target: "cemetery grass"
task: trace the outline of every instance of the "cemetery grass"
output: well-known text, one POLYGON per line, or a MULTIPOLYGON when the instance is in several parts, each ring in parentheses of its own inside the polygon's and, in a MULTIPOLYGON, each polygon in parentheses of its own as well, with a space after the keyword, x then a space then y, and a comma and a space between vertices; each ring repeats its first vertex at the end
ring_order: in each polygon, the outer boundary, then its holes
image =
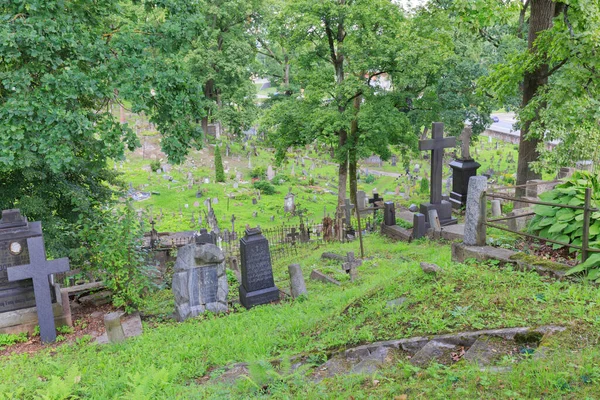
MULTIPOLYGON (((3 358, 0 373, 0 398, 133 398, 390 398, 496 398, 596 398, 600 395, 599 292, 597 287, 583 282, 571 283, 554 281, 537 275, 473 262, 458 264, 450 261, 450 245, 422 240, 410 244, 394 243, 376 234, 365 237, 367 259, 359 269, 359 279, 352 284, 336 262, 320 260, 323 251, 359 253, 358 242, 304 248, 296 256, 276 262, 274 266, 275 281, 280 288, 288 290, 287 265, 295 261, 301 263, 309 292, 308 297, 294 301, 288 298, 275 305, 260 306, 248 311, 237 306, 226 315, 207 315, 178 324, 164 317, 173 310, 168 291, 155 293, 145 310, 145 333, 122 344, 101 346, 92 344, 85 338, 31 355, 21 354, 3 358), (434 365, 424 369, 413 367, 406 359, 395 360, 391 366, 371 375, 343 375, 315 384, 300 372, 290 375, 274 369, 268 361, 285 360, 294 355, 305 354, 317 364, 336 351, 375 341, 471 330, 540 325, 561 324, 568 329, 549 341, 550 354, 542 360, 527 359, 517 364, 505 357, 501 364, 514 367, 509 373, 482 372, 478 368, 461 361, 449 367, 434 365), (225 366, 237 362, 250 362, 251 375, 233 384, 212 383, 225 366), (315 268, 331 275, 343 283, 339 287, 308 280, 309 272, 315 268), (445 271, 437 276, 423 274, 418 261, 434 262, 445 271), (396 309, 386 308, 386 302, 405 295, 408 300, 396 309)), ((236 287, 230 287, 234 298, 236 287)))

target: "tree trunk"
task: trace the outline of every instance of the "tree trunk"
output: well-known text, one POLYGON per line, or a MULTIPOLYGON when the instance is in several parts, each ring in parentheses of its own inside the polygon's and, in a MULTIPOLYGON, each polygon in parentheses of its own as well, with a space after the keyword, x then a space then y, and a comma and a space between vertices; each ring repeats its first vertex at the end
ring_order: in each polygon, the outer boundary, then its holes
POLYGON ((357 192, 357 151, 359 139, 358 122, 358 113, 360 109, 361 101, 362 96, 356 96, 353 102, 354 112, 354 117, 351 123, 349 155, 349 183, 351 203, 357 206, 357 200, 356 196, 357 192))
MULTIPOLYGON (((209 79, 205 84, 204 89, 204 95, 207 99, 211 100, 213 99, 215 94, 214 91, 214 81, 213 79, 209 79)), ((208 133, 208 127, 210 116, 210 108, 206 107, 206 116, 202 118, 201 124, 204 134, 207 135, 208 133)))
MULTIPOLYGON (((539 153, 537 149, 538 144, 545 139, 538 137, 528 137, 531 124, 539 118, 539 109, 545 107, 542 103, 531 120, 523 121, 521 128, 516 185, 524 185, 528 180, 541 178, 541 174, 535 172, 531 170, 530 163, 539 160, 539 153)), ((555 3, 551 0, 531 0, 530 6, 531 12, 529 23, 528 44, 528 48, 530 52, 537 52, 534 43, 537 38, 539 33, 552 27, 552 20, 555 14, 555 3)), ((525 73, 524 79, 522 108, 526 107, 535 96, 540 88, 547 84, 548 80, 548 64, 541 64, 536 70, 525 73)), ((526 192, 525 188, 517 188, 516 193, 516 197, 524 197, 526 192)))
POLYGON ((290 68, 289 59, 288 55, 285 55, 284 60, 284 87, 286 90, 287 92, 289 89, 289 80, 290 68))

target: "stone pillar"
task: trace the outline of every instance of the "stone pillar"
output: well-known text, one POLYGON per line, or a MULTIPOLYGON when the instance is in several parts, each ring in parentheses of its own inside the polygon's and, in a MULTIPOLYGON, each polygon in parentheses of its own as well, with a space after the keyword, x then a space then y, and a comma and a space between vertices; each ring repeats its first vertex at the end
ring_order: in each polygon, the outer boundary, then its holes
POLYGON ((384 205, 384 224, 387 226, 392 226, 396 225, 396 223, 395 206, 393 202, 385 202, 384 205))
POLYGON ((485 216, 486 202, 481 200, 483 192, 487 190, 487 178, 483 176, 474 176, 469 179, 465 224, 464 237, 463 241, 465 245, 474 245, 481 246, 485 245, 486 237, 486 226, 482 224, 485 216))
POLYGON ((120 343, 125 340, 125 336, 123 328, 120 320, 121 316, 121 312, 114 312, 104 315, 104 321, 107 337, 110 343, 120 343))
POLYGON ((293 298, 297 298, 298 296, 307 294, 307 291, 301 268, 299 264, 292 264, 288 266, 290 278, 290 283, 291 293, 293 298))
POLYGON ((492 215, 494 217, 499 217, 502 215, 501 206, 501 201, 496 199, 491 201, 492 215))
POLYGON ((422 237, 426 236, 427 232, 426 225, 426 219, 424 214, 420 213, 415 213, 413 219, 413 239, 418 239, 422 237))

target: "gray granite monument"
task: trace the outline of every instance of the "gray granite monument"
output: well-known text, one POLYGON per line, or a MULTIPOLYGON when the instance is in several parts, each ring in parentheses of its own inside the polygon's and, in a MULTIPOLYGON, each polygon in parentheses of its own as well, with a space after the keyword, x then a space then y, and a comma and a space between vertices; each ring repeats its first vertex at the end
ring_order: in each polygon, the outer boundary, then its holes
POLYGON ((209 243, 194 243, 181 247, 178 251, 177 259, 175 264, 172 285, 172 290, 175 297, 175 316, 178 321, 183 321, 188 318, 196 316, 207 311, 216 313, 228 311, 227 299, 228 289, 227 276, 225 272, 225 258, 223 253, 216 245, 209 243))

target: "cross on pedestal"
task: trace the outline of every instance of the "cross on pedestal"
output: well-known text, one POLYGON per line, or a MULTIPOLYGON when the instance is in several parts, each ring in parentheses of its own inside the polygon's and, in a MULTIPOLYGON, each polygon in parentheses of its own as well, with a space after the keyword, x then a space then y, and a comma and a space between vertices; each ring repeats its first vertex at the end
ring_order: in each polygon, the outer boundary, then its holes
POLYGON ((56 334, 50 289, 48 276, 55 273, 64 272, 69 271, 69 262, 68 258, 63 258, 55 260, 46 260, 44 244, 42 237, 27 238, 27 243, 30 261, 27 265, 9 267, 7 271, 8 281, 17 281, 27 279, 32 279, 34 288, 34 292, 40 330, 40 336, 43 343, 55 342, 56 334))
MULTIPOLYGON (((385 199, 381 198, 380 198, 378 193, 374 193, 373 196, 373 198, 367 200, 370 205, 371 203, 374 209, 377 205, 376 203, 381 202, 385 199)), ((377 210, 375 208, 373 211, 374 218, 377 210)))
POLYGON ((353 282, 356 276, 356 268, 362 265, 362 260, 358 259, 355 259, 354 252, 348 252, 346 258, 346 260, 342 265, 343 270, 347 272, 346 273, 350 274, 351 279, 353 282))
POLYGON ((433 123, 432 130, 432 139, 424 140, 419 140, 419 150, 422 151, 431 150, 431 174, 430 197, 430 204, 439 204, 442 200, 442 173, 444 149, 455 147, 456 143, 456 138, 452 137, 443 138, 443 123, 433 123))
POLYGON ((292 228, 291 231, 291 233, 287 234, 287 237, 292 239, 292 244, 295 244, 296 240, 298 236, 298 231, 297 233, 296 228, 292 228))
POLYGON ((347 228, 351 226, 351 222, 352 210, 354 209, 354 205, 352 204, 351 203, 349 199, 346 199, 345 201, 345 205, 344 210, 345 208, 345 214, 347 228))
POLYGON ((449 201, 442 201, 442 174, 444 149, 456 146, 456 138, 452 137, 443 138, 443 123, 432 123, 432 139, 418 141, 420 151, 431 150, 431 168, 430 203, 420 205, 420 212, 426 216, 426 229, 429 228, 429 224, 428 215, 430 210, 435 209, 438 213, 439 218, 442 226, 456 224, 457 220, 452 215, 452 207, 449 201))

